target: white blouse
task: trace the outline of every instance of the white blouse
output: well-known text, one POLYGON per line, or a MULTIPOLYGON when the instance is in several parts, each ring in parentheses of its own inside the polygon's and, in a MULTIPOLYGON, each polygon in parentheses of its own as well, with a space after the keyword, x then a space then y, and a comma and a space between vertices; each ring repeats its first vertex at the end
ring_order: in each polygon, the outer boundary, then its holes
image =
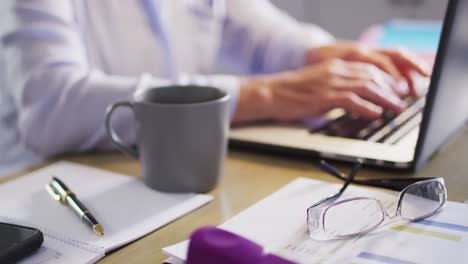
MULTIPOLYGON (((304 53, 307 48, 328 43, 334 40, 328 33, 315 26, 302 24, 277 9, 268 0, 33 0, 1 0, 0 7, 1 13, 0 86, 0 175, 25 167, 51 156, 67 152, 79 152, 94 149, 107 149, 112 147, 104 128, 105 110, 108 105, 117 100, 130 99, 134 89, 174 82, 209 84, 222 88, 233 96, 231 112, 235 111, 238 89, 238 78, 233 75, 219 75, 221 65, 239 74, 251 74, 268 73, 299 67, 303 64, 304 53)), ((114 116, 113 123, 117 131, 130 142, 134 142, 135 136, 131 113, 124 112, 114 116)))

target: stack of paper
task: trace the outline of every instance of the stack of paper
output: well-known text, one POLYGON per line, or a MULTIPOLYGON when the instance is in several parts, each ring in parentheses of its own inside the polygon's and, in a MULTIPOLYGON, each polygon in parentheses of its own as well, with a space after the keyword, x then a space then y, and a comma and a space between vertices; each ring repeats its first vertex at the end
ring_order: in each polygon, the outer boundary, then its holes
MULTIPOLYGON (((336 192, 342 186, 301 178, 294 181, 280 190, 244 211, 225 223, 220 227, 248 238, 264 246, 266 250, 300 263, 381 263, 398 264, 421 263, 467 263, 468 257, 468 205, 459 203, 449 202, 439 214, 419 222, 402 225, 394 225, 388 230, 354 239, 329 241, 316 241, 309 238, 306 223, 306 210, 310 205, 324 197, 336 192)), ((396 194, 350 186, 342 198, 347 198, 360 196, 379 198, 392 213, 396 209, 396 194)), ((170 256, 176 261, 184 261, 187 254, 188 242, 186 241, 163 249, 163 252, 170 256)), ((348 224, 345 218, 342 224, 348 224)))
POLYGON ((87 263, 94 262, 101 258, 109 251, 139 238, 159 228, 193 210, 209 202, 213 198, 207 195, 185 194, 172 194, 157 192, 145 186, 139 179, 67 162, 60 162, 13 181, 0 185, 0 221, 35 227, 43 232, 45 240, 39 251, 30 257, 24 260, 24 263, 87 263), (88 208, 104 228, 105 235, 101 237, 94 234, 88 226, 81 222, 79 217, 69 208, 52 199, 44 187, 54 175, 65 182, 88 208))

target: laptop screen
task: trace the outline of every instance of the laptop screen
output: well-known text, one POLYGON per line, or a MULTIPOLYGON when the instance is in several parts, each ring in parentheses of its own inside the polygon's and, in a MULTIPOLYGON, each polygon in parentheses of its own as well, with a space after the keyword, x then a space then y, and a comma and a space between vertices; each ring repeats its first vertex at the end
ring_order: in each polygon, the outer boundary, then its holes
POLYGON ((431 82, 424 111, 422 125, 416 151, 416 168, 420 167, 442 146, 456 133, 465 127, 468 117, 468 31, 465 26, 468 25, 468 0, 453 0, 449 2, 447 10, 431 82))

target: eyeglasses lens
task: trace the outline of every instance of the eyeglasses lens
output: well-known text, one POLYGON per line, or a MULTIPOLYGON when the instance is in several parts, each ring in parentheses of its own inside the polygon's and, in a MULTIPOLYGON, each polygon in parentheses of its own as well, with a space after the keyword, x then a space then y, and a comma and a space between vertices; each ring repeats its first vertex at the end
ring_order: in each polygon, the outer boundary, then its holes
POLYGON ((373 228, 380 224, 384 218, 384 214, 383 210, 377 201, 372 199, 357 199, 338 204, 327 209, 324 216, 324 228, 327 233, 334 236, 347 236, 357 234, 361 232, 364 232, 373 228))
POLYGON ((405 218, 411 219, 415 219, 424 217, 432 214, 440 208, 445 200, 445 194, 446 196, 445 188, 440 182, 436 181, 433 181, 421 184, 417 184, 408 188, 401 199, 401 216, 405 218))

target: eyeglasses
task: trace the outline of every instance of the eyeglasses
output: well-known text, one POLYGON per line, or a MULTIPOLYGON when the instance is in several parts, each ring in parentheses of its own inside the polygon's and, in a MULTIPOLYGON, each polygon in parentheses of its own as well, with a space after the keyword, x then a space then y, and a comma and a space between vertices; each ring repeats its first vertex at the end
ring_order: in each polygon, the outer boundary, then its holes
POLYGON ((324 240, 357 237, 370 232, 382 227, 398 222, 406 222, 419 220, 436 214, 444 205, 447 199, 447 192, 443 178, 413 178, 401 179, 399 178, 391 179, 359 181, 354 179, 363 162, 357 162, 353 167, 347 177, 336 169, 322 160, 321 164, 322 168, 333 175, 345 181, 343 187, 336 193, 315 203, 307 209, 307 222, 310 237, 317 240, 324 240), (379 199, 366 197, 358 197, 337 201, 342 194, 351 182, 356 183, 381 187, 400 191, 397 200, 397 206, 394 212, 389 212, 384 205, 379 199), (405 185, 403 188, 403 183, 410 183, 405 185))

